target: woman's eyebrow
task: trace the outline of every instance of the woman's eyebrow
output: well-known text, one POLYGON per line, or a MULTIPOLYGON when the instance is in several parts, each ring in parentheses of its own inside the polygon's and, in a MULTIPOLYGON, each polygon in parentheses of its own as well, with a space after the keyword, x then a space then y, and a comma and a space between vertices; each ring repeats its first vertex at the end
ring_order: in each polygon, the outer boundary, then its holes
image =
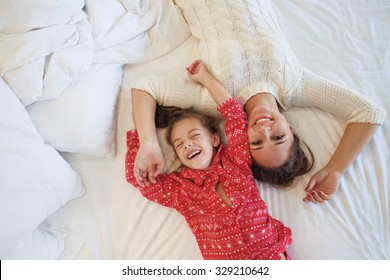
POLYGON ((263 148, 263 146, 259 146, 262 144, 258 145, 254 144, 255 140, 254 142, 250 142, 249 145, 251 150, 259 150, 263 148), (254 147, 256 148, 252 148, 252 145, 256 146, 254 147))
MULTIPOLYGON (((280 142, 274 143, 274 145, 279 145, 284 144, 287 140, 288 139, 285 140, 280 142)), ((252 148, 250 149, 253 150, 259 150, 264 148, 261 146, 260 147, 252 148)), ((250 145, 253 145, 251 142, 250 145)))
POLYGON ((284 141, 278 142, 273 145, 280 145, 286 142, 287 140, 286 138, 284 141))

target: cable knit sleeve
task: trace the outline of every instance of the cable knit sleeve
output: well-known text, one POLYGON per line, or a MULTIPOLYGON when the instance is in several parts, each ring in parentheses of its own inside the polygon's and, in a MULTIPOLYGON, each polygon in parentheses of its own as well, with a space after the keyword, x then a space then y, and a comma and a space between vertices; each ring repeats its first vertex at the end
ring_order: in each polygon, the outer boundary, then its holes
POLYGON ((212 115, 218 115, 217 106, 208 91, 198 83, 193 82, 187 78, 173 78, 157 76, 149 76, 136 81, 132 84, 132 88, 146 91, 155 99, 158 105, 167 106, 175 106, 181 108, 186 108, 193 107, 200 112, 212 115))
POLYGON ((285 100, 287 107, 294 106, 308 106, 315 107, 328 112, 345 119, 347 123, 360 123, 383 124, 385 117, 385 111, 377 104, 365 96, 352 90, 346 88, 324 78, 309 71, 305 70, 301 90, 291 94, 289 100, 285 100))

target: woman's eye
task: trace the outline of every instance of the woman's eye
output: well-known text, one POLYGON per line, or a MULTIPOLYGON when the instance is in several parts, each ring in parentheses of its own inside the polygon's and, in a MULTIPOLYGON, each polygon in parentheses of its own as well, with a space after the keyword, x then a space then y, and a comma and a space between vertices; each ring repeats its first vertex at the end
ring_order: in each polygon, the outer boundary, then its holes
POLYGON ((283 139, 285 135, 277 135, 279 136, 275 136, 274 135, 273 140, 277 140, 275 141, 283 139))
POLYGON ((193 139, 197 138, 198 135, 199 137, 199 134, 195 134, 190 138, 193 139))
POLYGON ((262 140, 258 140, 251 143, 253 145, 261 145, 262 144, 262 140))

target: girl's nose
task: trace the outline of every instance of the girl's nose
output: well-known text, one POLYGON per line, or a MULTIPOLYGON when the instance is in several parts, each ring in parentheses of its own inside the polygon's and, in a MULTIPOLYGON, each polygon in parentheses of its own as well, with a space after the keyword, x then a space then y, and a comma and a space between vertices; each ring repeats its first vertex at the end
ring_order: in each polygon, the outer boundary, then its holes
POLYGON ((193 144, 193 143, 189 141, 189 142, 186 143, 185 148, 188 148, 192 146, 193 144))

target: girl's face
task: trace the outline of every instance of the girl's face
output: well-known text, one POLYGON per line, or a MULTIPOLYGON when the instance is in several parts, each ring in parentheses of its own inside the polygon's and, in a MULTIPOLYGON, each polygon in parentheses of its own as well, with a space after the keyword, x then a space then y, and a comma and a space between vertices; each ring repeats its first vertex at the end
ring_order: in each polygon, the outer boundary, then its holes
POLYGON ((182 163, 190 169, 206 170, 212 163, 216 150, 220 143, 220 138, 218 133, 213 134, 201 124, 201 121, 195 118, 187 118, 176 123, 173 127, 171 135, 172 144, 177 155, 182 163))
POLYGON ((293 135, 291 125, 286 120, 284 116, 277 110, 273 110, 265 106, 259 105, 252 110, 248 116, 248 124, 247 131, 249 142, 251 157, 255 163, 264 167, 274 168, 280 166, 287 160, 290 153, 290 148, 293 142, 293 135))

